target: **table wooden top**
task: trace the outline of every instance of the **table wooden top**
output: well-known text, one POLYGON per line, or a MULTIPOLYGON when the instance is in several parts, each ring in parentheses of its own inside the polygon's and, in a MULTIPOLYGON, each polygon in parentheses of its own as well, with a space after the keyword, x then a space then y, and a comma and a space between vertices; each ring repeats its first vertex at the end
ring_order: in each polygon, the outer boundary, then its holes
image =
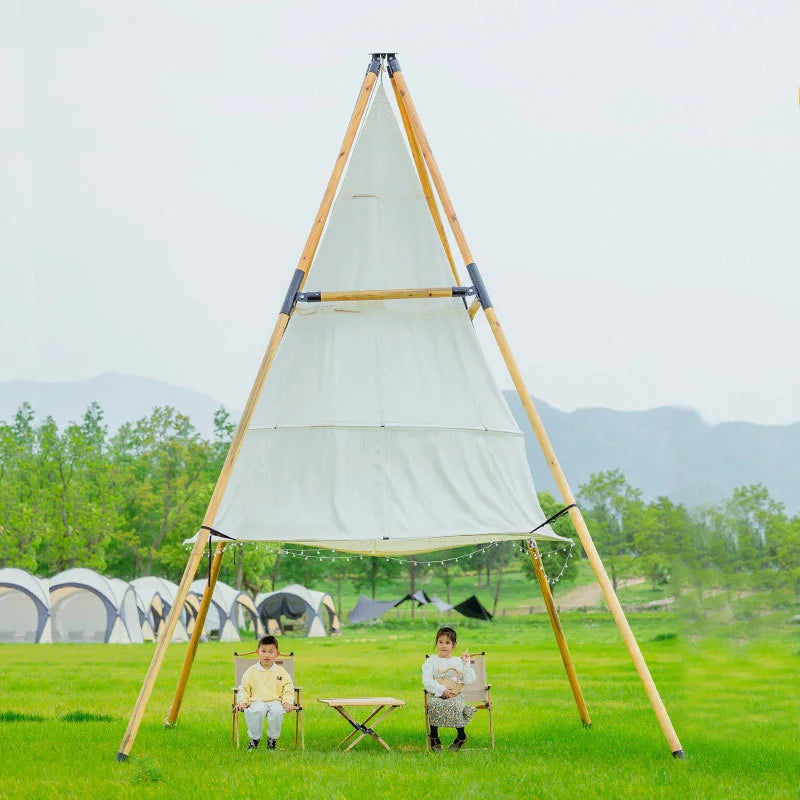
POLYGON ((327 698, 329 699, 318 698, 318 701, 332 707, 339 706, 370 706, 374 705, 385 706, 405 706, 405 701, 390 697, 366 697, 364 698, 327 698))

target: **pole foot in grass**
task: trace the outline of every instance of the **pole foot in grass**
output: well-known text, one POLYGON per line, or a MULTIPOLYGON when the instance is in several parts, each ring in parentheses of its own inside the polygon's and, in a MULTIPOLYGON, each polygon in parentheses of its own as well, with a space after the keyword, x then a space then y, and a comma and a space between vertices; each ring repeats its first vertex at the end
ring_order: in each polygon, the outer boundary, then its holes
POLYGON ((681 749, 673 752, 672 754, 674 759, 684 759, 686 758, 685 753, 683 749, 681 749))
POLYGON ((165 719, 164 723, 164 727, 167 729, 171 729, 176 727, 176 723, 172 723, 167 719, 165 719))
POLYGON ((591 721, 589 722, 583 722, 582 724, 585 729, 589 729, 592 728, 592 723, 591 721))
POLYGON ((128 755, 120 751, 116 755, 116 761, 119 762, 124 762, 128 760, 128 755))

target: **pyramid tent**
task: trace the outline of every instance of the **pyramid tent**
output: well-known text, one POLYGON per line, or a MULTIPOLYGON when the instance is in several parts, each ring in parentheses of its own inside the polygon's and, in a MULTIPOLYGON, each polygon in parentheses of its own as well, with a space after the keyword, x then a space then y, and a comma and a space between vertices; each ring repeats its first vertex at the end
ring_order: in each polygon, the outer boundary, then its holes
POLYGON ((2 568, 0 572, 0 643, 49 643, 51 639, 50 604, 48 581, 34 576, 23 570, 15 568, 2 568))
MULTIPOLYGON (((376 555, 419 552, 453 546, 524 537, 544 521, 526 459, 523 437, 491 375, 462 298, 302 304, 295 310, 251 420, 214 523, 215 530, 235 540, 314 543, 344 551, 376 555)), ((322 290, 417 288, 452 284, 452 275, 396 118, 381 85, 367 116, 310 273, 309 285, 322 290)), ((536 533, 540 538, 558 538, 548 527, 536 533)))
MULTIPOLYGON (((541 511, 527 464, 522 436, 492 379, 471 323, 475 313, 482 310, 565 505, 559 514, 568 512, 674 757, 685 755, 533 402, 468 245, 394 53, 373 53, 329 180, 200 528, 195 538, 178 593, 182 603, 209 543, 209 586, 217 580, 225 550, 231 541, 290 542, 360 554, 393 556, 524 537, 581 719, 591 723, 535 540, 557 538, 541 511), (451 229, 472 286, 453 286, 447 264, 458 282, 433 188, 451 229), (378 78, 385 68, 391 81, 415 167, 378 78), (212 560, 211 540, 218 544, 212 560)), ((128 759, 168 646, 167 636, 157 646, 117 754, 118 761, 128 759)), ((205 590, 166 724, 176 723, 212 592, 205 590)), ((174 606, 166 630, 177 624, 178 612, 174 606)))

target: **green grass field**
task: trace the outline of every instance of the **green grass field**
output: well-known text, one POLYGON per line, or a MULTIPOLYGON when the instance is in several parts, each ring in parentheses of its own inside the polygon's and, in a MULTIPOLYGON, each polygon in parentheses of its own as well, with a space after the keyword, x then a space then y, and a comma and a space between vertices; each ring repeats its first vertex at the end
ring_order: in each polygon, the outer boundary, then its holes
POLYGON ((303 686, 306 711, 306 753, 291 751, 290 716, 277 752, 233 750, 230 743, 231 644, 201 644, 177 728, 166 731, 163 725, 186 645, 171 646, 129 762, 119 764, 114 758, 151 655, 153 646, 65 645, 3 645, 0 654, 0 798, 244 798, 252 796, 322 798, 538 798, 797 798, 800 794, 799 710, 800 630, 777 618, 698 637, 674 615, 641 614, 631 621, 688 756, 684 762, 673 760, 609 615, 571 613, 562 618, 594 725, 590 730, 581 726, 545 616, 500 618, 495 624, 460 621, 460 644, 487 651, 495 704, 496 750, 489 750, 486 712, 479 712, 468 728, 468 749, 458 753, 425 753, 419 667, 435 631, 436 620, 388 621, 382 625, 349 627, 336 639, 287 638, 283 644, 296 652, 298 681, 303 686), (316 697, 390 693, 408 702, 382 722, 378 729, 394 749, 388 754, 366 738, 351 754, 337 752, 337 743, 347 732, 344 721, 316 697))

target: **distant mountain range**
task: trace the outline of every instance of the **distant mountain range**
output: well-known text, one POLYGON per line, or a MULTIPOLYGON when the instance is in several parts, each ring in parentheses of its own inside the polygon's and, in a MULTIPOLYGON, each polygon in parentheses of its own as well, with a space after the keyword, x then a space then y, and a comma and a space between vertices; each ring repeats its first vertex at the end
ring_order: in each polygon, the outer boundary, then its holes
MULTIPOLYGON (((760 482, 793 514, 800 511, 800 422, 789 425, 771 426, 740 422, 709 425, 692 409, 669 407, 633 412, 594 408, 563 412, 536 398, 536 405, 560 462, 574 492, 595 472, 620 468, 632 485, 641 489, 648 500, 662 494, 689 505, 716 502, 730 495, 735 486, 760 482)), ((0 421, 9 421, 24 400, 32 404, 40 419, 50 414, 61 425, 80 418, 91 401, 96 400, 102 406, 109 429, 114 432, 121 424, 148 415, 154 406, 170 405, 189 416, 203 436, 211 436, 214 413, 221 404, 208 395, 170 385, 158 380, 110 373, 86 381, 45 383, 28 381, 0 382, 0 421)), ((525 436, 529 462, 538 489, 555 492, 555 486, 516 393, 503 393, 525 436)), ((231 410, 235 419, 241 411, 231 410)))
MULTIPOLYGON (((663 495, 691 506, 716 502, 730 495, 734 488, 747 484, 761 483, 767 487, 772 497, 784 503, 791 515, 800 511, 800 422, 789 425, 762 425, 744 422, 706 424, 696 410, 677 407, 664 407, 641 411, 617 411, 601 408, 580 409, 572 412, 563 412, 540 400, 534 400, 556 454, 574 492, 595 472, 619 468, 632 486, 640 488, 647 500, 663 495)), ((538 489, 555 492, 555 486, 516 392, 503 393, 525 437, 529 463, 538 489)))

